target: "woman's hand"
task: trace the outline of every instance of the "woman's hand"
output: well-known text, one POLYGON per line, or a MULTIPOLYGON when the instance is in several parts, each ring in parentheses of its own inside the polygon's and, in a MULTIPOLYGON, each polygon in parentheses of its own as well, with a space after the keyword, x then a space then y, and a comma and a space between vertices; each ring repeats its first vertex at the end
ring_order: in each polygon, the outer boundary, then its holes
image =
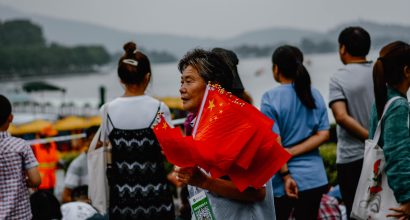
POLYGON ((283 179, 285 191, 286 195, 291 198, 297 199, 298 197, 298 188, 296 182, 291 176, 289 173, 288 175, 284 176, 283 179))
POLYGON ((406 202, 408 203, 401 204, 399 207, 395 208, 391 208, 388 210, 394 211, 386 216, 387 217, 394 217, 400 220, 406 220, 410 219, 410 202, 406 202))
POLYGON ((174 171, 170 172, 167 176, 167 180, 175 186, 177 187, 181 187, 185 185, 185 184, 177 180, 176 173, 174 171))
POLYGON ((208 187, 210 182, 210 178, 197 167, 180 168, 180 167, 175 166, 174 171, 177 180, 183 183, 199 187, 205 189, 209 188, 208 187))

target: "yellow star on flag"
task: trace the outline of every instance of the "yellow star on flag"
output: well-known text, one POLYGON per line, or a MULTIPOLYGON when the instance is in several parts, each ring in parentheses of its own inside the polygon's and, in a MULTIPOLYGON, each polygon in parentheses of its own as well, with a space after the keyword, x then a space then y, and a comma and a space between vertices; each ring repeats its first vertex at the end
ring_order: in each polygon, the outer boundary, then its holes
POLYGON ((164 122, 162 128, 165 129, 168 127, 167 123, 164 122))
POLYGON ((211 112, 215 106, 214 103, 214 99, 213 99, 209 101, 208 110, 209 108, 211 112))

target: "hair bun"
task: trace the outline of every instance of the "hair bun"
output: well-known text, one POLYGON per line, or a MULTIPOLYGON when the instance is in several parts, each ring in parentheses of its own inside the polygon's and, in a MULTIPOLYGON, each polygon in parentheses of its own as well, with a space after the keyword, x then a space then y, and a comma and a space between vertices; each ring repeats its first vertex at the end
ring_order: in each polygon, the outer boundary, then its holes
POLYGON ((128 55, 133 54, 136 49, 137 49, 137 45, 133 42, 126 42, 128 43, 124 44, 123 48, 126 54, 128 55))

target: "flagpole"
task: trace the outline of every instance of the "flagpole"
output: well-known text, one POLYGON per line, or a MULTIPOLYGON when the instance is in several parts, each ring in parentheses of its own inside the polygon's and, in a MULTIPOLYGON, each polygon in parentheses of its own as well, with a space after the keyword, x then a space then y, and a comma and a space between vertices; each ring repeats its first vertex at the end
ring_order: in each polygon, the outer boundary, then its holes
POLYGON ((209 84, 207 84, 206 88, 202 101, 200 109, 198 114, 196 118, 194 128, 192 134, 192 135, 194 139, 197 131, 198 126, 203 110, 208 94, 208 92, 210 88, 209 84))

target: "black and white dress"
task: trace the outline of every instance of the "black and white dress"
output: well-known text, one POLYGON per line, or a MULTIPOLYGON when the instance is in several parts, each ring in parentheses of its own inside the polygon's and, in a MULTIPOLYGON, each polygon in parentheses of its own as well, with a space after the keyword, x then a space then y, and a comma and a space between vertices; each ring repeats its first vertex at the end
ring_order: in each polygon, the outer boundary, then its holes
MULTIPOLYGON (((172 197, 166 177, 166 172, 164 166, 164 159, 159 144, 151 127, 156 118, 156 113, 148 127, 137 129, 120 129, 115 125, 108 112, 108 122, 112 128, 108 135, 108 138, 112 146, 112 168, 108 171, 109 179, 109 219, 136 219, 140 220, 171 219, 175 219, 174 208, 172 197)), ((161 103, 159 104, 157 112, 159 111, 161 103)))

